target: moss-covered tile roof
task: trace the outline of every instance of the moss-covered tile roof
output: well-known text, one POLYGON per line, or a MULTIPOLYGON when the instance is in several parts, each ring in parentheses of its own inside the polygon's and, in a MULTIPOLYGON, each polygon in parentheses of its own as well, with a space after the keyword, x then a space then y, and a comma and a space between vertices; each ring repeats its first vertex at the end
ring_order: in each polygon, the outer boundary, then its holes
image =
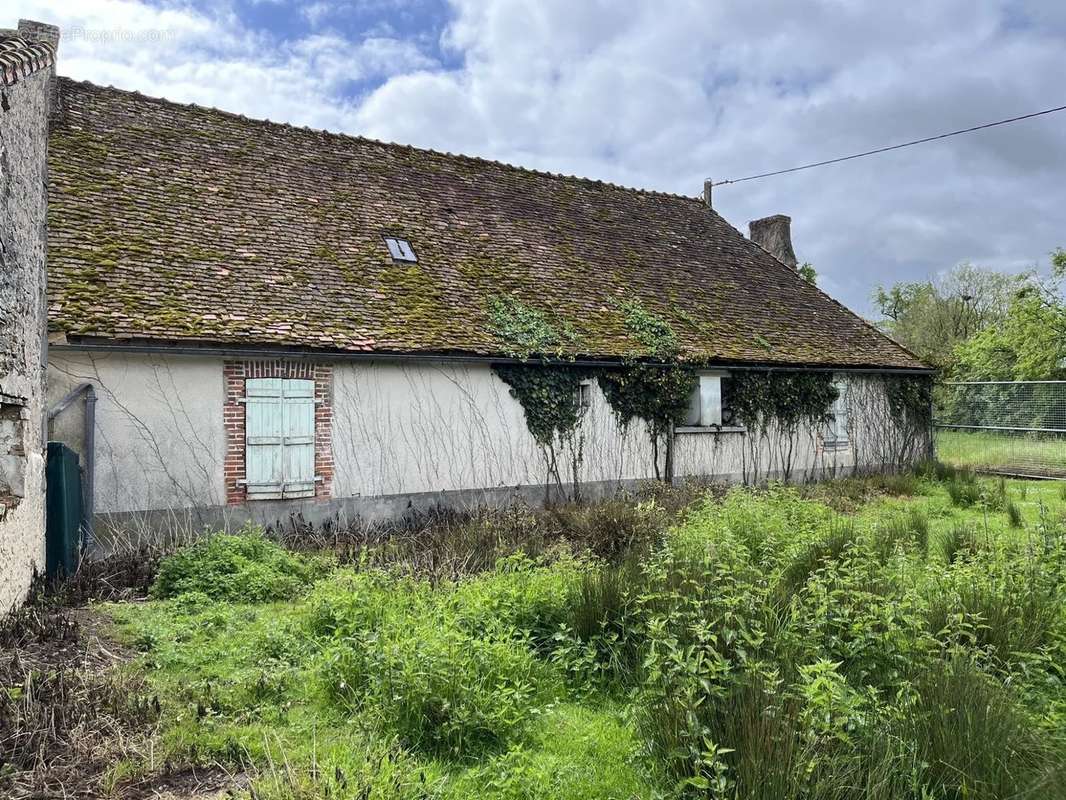
POLYGON ((921 362, 740 234, 699 200, 521 169, 506 164, 283 125, 61 79, 59 116, 50 135, 49 256, 50 326, 75 340, 80 337, 285 346, 385 353, 456 353, 497 356, 519 349, 507 338, 532 318, 540 342, 567 356, 611 358, 645 355, 646 337, 631 324, 634 305, 671 328, 683 357, 703 361, 915 368, 921 362), (418 264, 393 263, 382 236, 405 237, 417 253, 418 264), (498 316, 518 308, 522 314, 513 326, 498 316))

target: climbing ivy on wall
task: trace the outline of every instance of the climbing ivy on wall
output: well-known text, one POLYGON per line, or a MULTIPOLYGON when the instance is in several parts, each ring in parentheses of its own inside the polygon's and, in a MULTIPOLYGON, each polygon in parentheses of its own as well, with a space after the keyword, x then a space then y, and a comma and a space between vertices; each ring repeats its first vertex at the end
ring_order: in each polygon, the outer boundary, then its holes
POLYGON ((533 355, 561 355, 565 347, 576 342, 576 334, 568 324, 557 325, 544 312, 526 305, 512 295, 501 295, 489 298, 488 309, 491 329, 504 345, 505 352, 511 357, 524 360, 533 355))
POLYGON ((827 371, 804 372, 790 371, 754 370, 734 372, 730 378, 730 402, 736 419, 747 428, 748 461, 745 465, 745 478, 758 479, 764 448, 769 454, 768 470, 776 466, 785 482, 791 478, 796 448, 802 431, 812 436, 829 421, 833 404, 839 393, 833 382, 832 373, 827 371))
POLYGON ((883 377, 885 393, 890 412, 898 421, 914 428, 928 429, 932 422, 931 418, 933 385, 931 376, 925 375, 888 374, 883 377))
POLYGON ((653 450, 654 470, 656 478, 664 477, 659 468, 660 451, 667 452, 667 463, 664 467, 666 479, 672 477, 668 450, 674 426, 683 422, 687 412, 691 394, 695 391, 698 379, 693 369, 677 364, 650 364, 637 363, 601 371, 598 375, 598 383, 621 428, 625 431, 636 417, 645 422, 653 450))
POLYGON ((581 409, 576 401, 577 394, 581 381, 589 376, 589 372, 575 367, 539 364, 494 365, 494 372, 509 386, 511 395, 518 400, 524 411, 527 427, 536 442, 542 446, 551 445, 557 438, 564 439, 572 436, 580 420, 581 409))
MULTIPOLYGON (((489 314, 493 330, 511 356, 526 362, 493 367, 523 408, 527 428, 544 455, 547 466, 546 489, 549 500, 552 480, 562 490, 561 464, 569 463, 576 498, 584 447, 580 424, 585 410, 578 401, 580 382, 594 376, 623 432, 638 418, 644 422, 652 447, 655 477, 672 480, 674 428, 683 423, 698 382, 695 365, 683 363, 679 340, 668 322, 635 300, 616 300, 630 339, 638 345, 618 366, 592 371, 564 363, 527 362, 530 357, 575 353, 576 334, 568 326, 555 323, 547 313, 525 305, 512 295, 502 295, 489 301, 489 314)), ((830 371, 791 371, 766 369, 734 371, 729 377, 727 398, 736 420, 745 426, 751 464, 744 467, 746 479, 777 470, 784 480, 790 479, 796 447, 803 435, 815 439, 829 422, 838 391, 830 371), (768 457, 767 471, 761 470, 760 461, 768 457)), ((883 460, 902 463, 912 456, 920 433, 929 431, 932 384, 928 377, 901 375, 861 383, 875 388, 887 418, 874 435, 865 436, 883 460)), ((863 404, 865 417, 870 415, 871 401, 865 388, 851 400, 863 404)))
POLYGON ((749 432, 764 433, 772 424, 787 433, 798 429, 801 425, 818 426, 828 423, 832 405, 839 395, 833 383, 832 373, 827 371, 797 372, 751 370, 734 372, 731 377, 731 401, 735 416, 748 428, 749 432))
POLYGON ((667 321, 646 309, 638 300, 624 300, 617 303, 623 314, 627 331, 644 349, 639 355, 655 361, 627 359, 618 368, 602 370, 598 375, 598 383, 621 428, 625 430, 636 417, 645 422, 652 445, 654 473, 657 478, 672 479, 672 443, 674 426, 683 422, 687 412, 691 395, 696 389, 698 380, 693 368, 679 362, 680 347, 675 333, 667 321), (660 451, 665 452, 665 465, 660 471, 660 451))
POLYGON ((547 468, 545 485, 546 501, 550 499, 550 486, 553 481, 562 490, 560 455, 565 451, 569 456, 574 499, 579 497, 579 472, 583 457, 583 440, 579 431, 579 424, 584 410, 578 402, 579 385, 590 376, 590 372, 573 366, 528 363, 522 364, 494 365, 494 371, 508 386, 512 396, 518 400, 523 409, 527 427, 544 456, 547 468))

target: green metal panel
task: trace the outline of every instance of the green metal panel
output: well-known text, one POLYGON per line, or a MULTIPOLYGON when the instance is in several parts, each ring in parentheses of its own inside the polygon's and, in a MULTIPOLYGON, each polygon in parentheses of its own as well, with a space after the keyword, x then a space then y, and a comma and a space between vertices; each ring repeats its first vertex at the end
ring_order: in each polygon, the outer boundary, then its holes
POLYGON ((46 477, 47 484, 46 499, 46 573, 50 578, 73 574, 78 564, 82 515, 81 473, 77 454, 63 443, 49 442, 47 446, 46 477))

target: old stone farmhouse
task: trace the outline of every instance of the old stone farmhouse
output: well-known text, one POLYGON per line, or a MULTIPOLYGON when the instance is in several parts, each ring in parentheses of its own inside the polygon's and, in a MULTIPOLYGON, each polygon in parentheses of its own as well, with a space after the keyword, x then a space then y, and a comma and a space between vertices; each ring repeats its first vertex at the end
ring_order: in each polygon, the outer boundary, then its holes
MULTIPOLYGON (((264 121, 61 78, 49 143, 49 401, 88 381, 98 396, 92 466, 97 526, 222 525, 252 520, 375 518, 442 503, 455 505, 606 491, 660 474, 754 481, 777 477, 801 480, 845 470, 896 467, 927 452, 920 407, 900 401, 902 381, 929 375, 925 365, 797 274, 785 216, 758 222, 749 240, 709 207, 709 199, 672 195, 264 121), (694 372, 686 418, 659 431, 619 413, 609 374, 666 357, 694 372), (834 385, 826 413, 770 422, 737 414, 742 377, 820 375, 834 385), (521 363, 566 375, 577 425, 563 435, 538 433, 508 367, 521 363)), ((69 411, 57 419, 51 435, 80 449, 83 418, 69 411)))
POLYGON ((25 595, 35 572, 44 568, 45 542, 44 428, 45 260, 46 158, 47 124, 58 34, 54 27, 23 22, 17 30, 0 30, 0 251, 0 615, 25 595))

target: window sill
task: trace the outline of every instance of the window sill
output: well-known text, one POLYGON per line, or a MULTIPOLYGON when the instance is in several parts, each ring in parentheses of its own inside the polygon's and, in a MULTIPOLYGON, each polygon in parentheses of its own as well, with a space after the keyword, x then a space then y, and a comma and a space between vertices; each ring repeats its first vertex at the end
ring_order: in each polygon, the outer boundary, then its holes
POLYGON ((675 428, 675 434, 706 434, 733 433, 746 434, 746 428, 738 426, 729 426, 725 427, 711 426, 681 426, 675 428))

